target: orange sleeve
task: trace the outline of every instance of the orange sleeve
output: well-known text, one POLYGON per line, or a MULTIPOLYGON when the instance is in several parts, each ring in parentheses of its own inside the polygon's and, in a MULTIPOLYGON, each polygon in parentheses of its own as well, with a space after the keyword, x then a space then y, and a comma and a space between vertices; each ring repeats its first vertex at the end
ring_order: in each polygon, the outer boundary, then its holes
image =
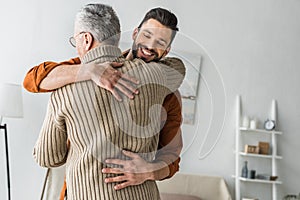
POLYGON ((60 197, 59 200, 64 200, 67 192, 66 178, 65 177, 64 182, 60 193, 60 197))
POLYGON ((68 65, 79 64, 81 63, 79 57, 68 60, 70 61, 59 62, 61 63, 51 62, 44 62, 34 67, 28 71, 24 79, 23 84, 24 88, 30 92, 38 93, 39 92, 49 92, 52 90, 46 90, 39 88, 39 86, 41 82, 52 70, 58 66, 63 65, 68 65))
POLYGON ((165 110, 162 115, 162 119, 163 127, 160 132, 158 149, 155 160, 158 161, 163 161, 167 163, 169 168, 170 174, 165 179, 172 177, 179 169, 180 155, 183 145, 181 132, 181 128, 180 128, 182 120, 181 98, 180 94, 177 90, 175 93, 170 94, 166 97, 164 101, 163 106, 165 110))

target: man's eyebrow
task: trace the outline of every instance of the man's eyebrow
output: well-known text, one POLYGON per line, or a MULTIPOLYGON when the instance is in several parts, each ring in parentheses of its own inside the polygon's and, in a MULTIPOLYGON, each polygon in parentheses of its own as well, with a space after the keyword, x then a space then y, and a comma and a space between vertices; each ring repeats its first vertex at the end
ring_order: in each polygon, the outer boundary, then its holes
POLYGON ((149 30, 145 29, 143 30, 149 34, 153 35, 153 33, 149 30))
POLYGON ((159 39, 159 40, 165 43, 166 45, 167 43, 167 41, 162 38, 159 39))

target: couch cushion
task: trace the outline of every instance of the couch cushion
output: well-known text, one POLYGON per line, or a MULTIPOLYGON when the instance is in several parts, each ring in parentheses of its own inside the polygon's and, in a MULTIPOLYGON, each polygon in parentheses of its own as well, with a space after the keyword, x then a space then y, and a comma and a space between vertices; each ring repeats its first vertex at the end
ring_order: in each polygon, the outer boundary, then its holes
POLYGON ((177 194, 167 193, 162 193, 160 194, 161 200, 201 200, 200 198, 192 195, 177 194))

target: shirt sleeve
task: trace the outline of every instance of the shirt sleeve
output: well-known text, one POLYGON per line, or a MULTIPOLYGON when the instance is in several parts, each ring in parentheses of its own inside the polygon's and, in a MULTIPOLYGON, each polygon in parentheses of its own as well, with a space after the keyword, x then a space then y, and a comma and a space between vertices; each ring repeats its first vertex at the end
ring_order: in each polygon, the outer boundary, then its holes
POLYGON ((77 57, 78 58, 73 58, 68 61, 61 62, 59 63, 47 61, 48 62, 44 62, 30 69, 27 73, 24 79, 23 84, 24 88, 30 92, 38 93, 39 92, 49 92, 54 90, 49 90, 41 89, 39 86, 42 81, 52 70, 58 66, 63 65, 67 65, 80 64, 81 62, 79 58, 77 57))
POLYGON ((35 160, 40 166, 49 168, 52 167, 57 167, 62 165, 66 162, 67 156, 67 133, 66 129, 65 120, 61 117, 55 116, 54 109, 50 99, 48 106, 47 112, 40 134, 34 148, 33 152, 33 156, 35 160))
POLYGON ((179 170, 180 154, 183 146, 181 130, 180 126, 182 121, 182 111, 181 106, 182 106, 180 93, 177 91, 168 95, 165 99, 163 105, 164 109, 162 119, 162 125, 163 127, 160 132, 158 150, 156 156, 155 161, 162 161, 168 164, 169 170, 170 171, 169 176, 164 179, 166 179, 171 177, 179 170))

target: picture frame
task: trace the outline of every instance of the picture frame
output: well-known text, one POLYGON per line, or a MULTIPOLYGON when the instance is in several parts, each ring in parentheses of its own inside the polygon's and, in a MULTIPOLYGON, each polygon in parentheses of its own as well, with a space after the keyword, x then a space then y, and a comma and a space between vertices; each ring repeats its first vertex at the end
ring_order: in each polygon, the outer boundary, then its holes
POLYGON ((182 107, 183 123, 186 124, 193 125, 195 120, 196 106, 198 92, 201 74, 200 73, 202 57, 201 55, 196 53, 177 50, 170 52, 168 56, 171 57, 175 57, 181 59, 185 66, 186 70, 186 74, 182 84, 179 89, 180 95, 181 93, 182 103, 182 107))
POLYGON ((249 144, 245 145, 244 149, 245 153, 258 154, 259 154, 259 150, 260 150, 259 146, 251 145, 247 145, 249 144))

